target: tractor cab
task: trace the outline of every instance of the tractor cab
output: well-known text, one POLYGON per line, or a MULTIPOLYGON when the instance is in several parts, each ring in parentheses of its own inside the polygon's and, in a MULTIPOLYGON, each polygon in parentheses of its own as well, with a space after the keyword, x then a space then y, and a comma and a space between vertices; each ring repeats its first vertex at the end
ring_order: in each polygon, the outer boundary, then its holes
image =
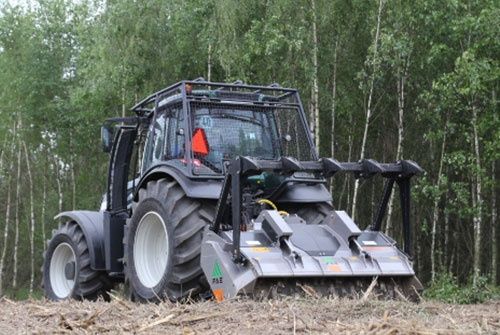
MULTIPOLYGON (((177 83, 146 98, 133 107, 136 117, 109 119, 102 128, 103 148, 111 153, 112 161, 109 168, 117 167, 116 173, 110 172, 107 203, 117 198, 123 199, 121 189, 128 189, 127 202, 129 206, 131 194, 137 195, 137 190, 161 170, 175 176, 186 188, 190 197, 217 199, 229 162, 238 155, 263 160, 278 160, 282 157, 293 157, 304 162, 318 159, 297 90, 284 88, 277 85, 259 86, 240 84, 209 83, 199 79, 177 83), (113 151, 113 143, 133 136, 133 146, 113 151), (129 170, 126 181, 120 164, 125 164, 129 170), (121 122, 119 128, 109 126, 121 122), (113 195, 113 188, 118 192, 113 195), (117 166, 114 161, 121 162, 117 166)), ((317 189, 313 198, 310 194, 293 191, 295 195, 291 198, 284 194, 282 199, 305 201, 330 201, 331 197, 324 185, 325 179, 310 173, 298 173, 285 177, 269 172, 248 179, 249 184, 270 194, 280 190, 280 186, 290 181, 296 184, 295 188, 301 188, 301 183, 308 182, 315 184, 317 189)), ((120 202, 120 209, 126 203, 120 202)))
POLYGON ((188 177, 222 177, 225 171, 225 163, 238 155, 267 160, 275 160, 283 156, 294 156, 301 160, 310 160, 317 159, 307 127, 297 91, 274 86, 268 87, 208 83, 200 81, 193 81, 176 84, 147 98, 132 108, 141 117, 147 117, 150 121, 145 144, 141 170, 142 174, 159 165, 167 165, 177 169, 188 177))

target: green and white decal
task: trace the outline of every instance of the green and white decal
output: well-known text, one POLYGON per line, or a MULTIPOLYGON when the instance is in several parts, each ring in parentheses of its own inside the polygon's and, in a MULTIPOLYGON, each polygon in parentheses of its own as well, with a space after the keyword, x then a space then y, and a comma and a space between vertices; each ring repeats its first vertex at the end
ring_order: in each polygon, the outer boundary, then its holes
POLYGON ((223 282, 223 273, 219 263, 217 260, 214 264, 212 272, 212 284, 222 284, 223 282))

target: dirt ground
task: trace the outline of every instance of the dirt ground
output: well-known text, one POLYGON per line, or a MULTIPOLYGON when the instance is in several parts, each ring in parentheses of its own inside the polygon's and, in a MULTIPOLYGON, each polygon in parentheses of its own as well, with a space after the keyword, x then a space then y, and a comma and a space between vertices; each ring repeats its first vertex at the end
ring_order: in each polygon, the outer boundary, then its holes
POLYGON ((360 300, 295 298, 258 302, 248 300, 230 301, 219 303, 210 301, 187 304, 136 304, 116 298, 109 302, 77 302, 73 301, 56 303, 41 300, 16 302, 3 298, 0 302, 0 334, 52 334, 63 333, 86 334, 121 334, 125 333, 160 334, 247 334, 255 335, 274 334, 473 334, 481 333, 490 334, 500 334, 500 300, 477 305, 454 305, 425 301, 418 304, 395 301, 364 301, 360 300))

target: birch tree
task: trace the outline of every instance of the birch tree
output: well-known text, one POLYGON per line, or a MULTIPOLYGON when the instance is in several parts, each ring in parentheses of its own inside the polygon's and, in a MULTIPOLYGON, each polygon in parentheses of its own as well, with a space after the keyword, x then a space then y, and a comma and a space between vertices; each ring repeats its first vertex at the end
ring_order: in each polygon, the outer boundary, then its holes
MULTIPOLYGON (((372 114, 372 103, 374 90, 374 86, 379 63, 378 56, 378 50, 380 30, 384 0, 379 0, 378 11, 376 23, 376 27, 372 50, 373 50, 368 63, 371 64, 372 69, 369 78, 369 86, 365 117, 364 128, 361 146, 360 159, 361 160, 365 158, 369 128, 372 114)), ((356 179, 354 185, 354 191, 352 203, 351 217, 355 220, 356 214, 357 198, 359 186, 359 179, 356 179)))
POLYGON ((31 266, 30 270, 30 279, 29 290, 30 296, 33 292, 34 285, 35 267, 35 247, 34 243, 35 231, 35 220, 34 207, 33 184, 33 179, 31 167, 30 160, 27 147, 25 142, 23 141, 23 145, 25 156, 26 164, 28 175, 29 188, 30 200, 30 231, 29 235, 30 249, 30 261, 31 259, 30 266, 31 266))
POLYGON ((473 220, 474 226, 474 274, 473 279, 475 284, 479 278, 480 274, 481 248, 481 233, 483 222, 482 224, 483 196, 482 197, 481 159, 480 146, 479 141, 477 108, 474 104, 472 107, 472 123, 474 143, 475 165, 476 170, 474 179, 476 184, 475 189, 475 193, 473 196, 473 203, 475 208, 473 220))
MULTIPOLYGON (((3 243, 2 252, 0 258, 0 296, 4 295, 3 294, 3 283, 5 264, 8 246, 9 238, 10 221, 11 199, 11 175, 9 172, 7 175, 7 197, 6 204, 4 228, 3 235, 3 243)), ((10 161, 9 167, 9 171, 13 171, 14 167, 14 157, 15 143, 16 142, 12 141, 10 147, 10 155, 9 159, 10 161)), ((17 123, 14 123, 12 130, 13 138, 17 137, 16 136, 17 130, 17 123)))
POLYGON ((434 195, 434 201, 432 221, 431 226, 432 226, 431 235, 431 280, 434 281, 436 277, 436 238, 437 228, 439 217, 439 204, 441 197, 441 193, 443 174, 443 169, 445 156, 446 142, 446 135, 447 122, 446 122, 442 141, 441 146, 441 151, 439 163, 439 167, 435 184, 436 186, 436 191, 434 195))
MULTIPOLYGON (((21 201, 20 197, 21 181, 21 161, 22 149, 19 139, 15 139, 17 154, 17 162, 16 169, 17 173, 16 182, 15 205, 15 231, 13 257, 13 266, 12 287, 16 288, 17 284, 18 262, 19 236, 19 209, 21 201)), ((20 129, 22 126, 21 120, 19 121, 20 129)))
POLYGON ((310 127, 314 137, 316 147, 319 153, 320 147, 320 131, 319 108, 319 98, 318 75, 318 34, 317 21, 316 4, 316 0, 311 0, 312 20, 312 67, 313 65, 312 74, 311 101, 310 123, 310 127))
POLYGON ((335 127, 337 95, 337 64, 338 44, 338 39, 336 39, 335 44, 333 58, 333 62, 332 85, 331 118, 331 157, 335 157, 335 127))
POLYGON ((491 188, 491 224, 490 222, 492 239, 491 248, 491 281, 495 286, 497 283, 497 270, 498 272, 497 261, 498 257, 497 252, 498 245, 497 244, 497 219, 496 188, 496 174, 495 176, 496 168, 496 163, 494 159, 491 164, 492 165, 491 170, 492 181, 491 188))

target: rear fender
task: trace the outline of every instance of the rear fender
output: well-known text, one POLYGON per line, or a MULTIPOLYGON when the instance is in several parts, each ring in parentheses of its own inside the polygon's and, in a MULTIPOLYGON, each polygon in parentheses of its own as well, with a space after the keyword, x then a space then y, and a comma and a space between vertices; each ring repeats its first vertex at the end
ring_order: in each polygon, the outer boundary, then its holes
POLYGON ((83 210, 81 211, 69 211, 60 213, 53 219, 65 218, 76 222, 82 230, 89 249, 91 264, 91 268, 94 270, 105 270, 104 241, 103 218, 103 212, 87 211, 83 210))

